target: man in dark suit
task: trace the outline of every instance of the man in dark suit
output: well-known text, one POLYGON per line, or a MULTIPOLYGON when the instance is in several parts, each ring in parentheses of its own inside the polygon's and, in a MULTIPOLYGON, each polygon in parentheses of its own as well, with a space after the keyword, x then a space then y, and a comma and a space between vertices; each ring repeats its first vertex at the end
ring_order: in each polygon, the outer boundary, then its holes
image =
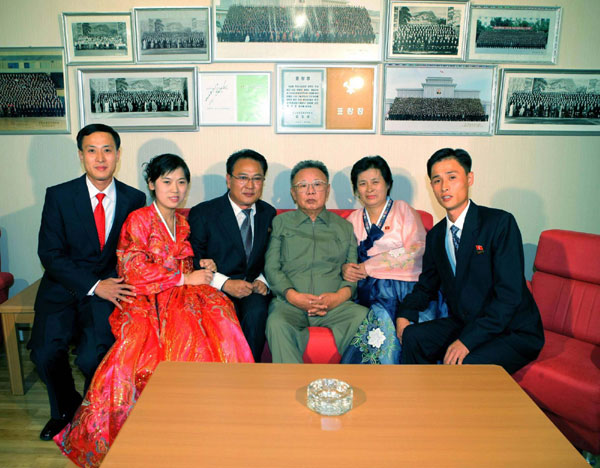
POLYGON ((82 128, 77 136, 78 153, 86 173, 81 177, 47 189, 39 235, 38 254, 45 270, 39 288, 35 304, 35 316, 29 348, 40 377, 47 386, 51 411, 51 418, 40 433, 40 439, 49 440, 69 423, 82 400, 75 387, 69 361, 69 348, 73 341, 76 345, 76 363, 85 376, 84 394, 87 389, 97 366, 114 341, 108 319, 115 306, 121 308, 119 301, 129 301, 128 297, 134 295, 133 287, 124 283, 116 274, 116 249, 121 227, 129 213, 145 205, 145 194, 118 181, 113 177, 120 155, 120 138, 115 130, 106 125, 94 124, 82 128))
POLYGON ((396 315, 398 335, 403 345, 401 363, 414 364, 434 363, 443 358, 444 364, 499 364, 511 374, 537 357, 544 343, 544 337, 539 311, 526 285, 521 234, 513 216, 505 211, 479 206, 469 200, 469 188, 474 182, 470 155, 465 150, 445 148, 434 153, 427 163, 428 172, 435 197, 448 214, 427 234, 422 273, 414 289, 400 305, 396 315), (449 308, 449 317, 417 324, 418 311, 426 308, 430 300, 436 296, 440 288, 449 308))
POLYGON ((250 149, 244 149, 231 155, 226 162, 228 192, 222 196, 199 204, 192 208, 189 215, 189 222, 191 230, 190 239, 194 252, 194 260, 195 268, 200 268, 199 259, 208 258, 213 259, 216 263, 218 271, 213 276, 212 286, 225 292, 233 302, 244 334, 252 351, 255 361, 259 362, 265 342, 265 328, 268 308, 271 297, 268 290, 267 282, 263 275, 264 258, 271 230, 271 223, 276 211, 272 206, 261 200, 264 180, 268 167, 266 159, 260 154, 250 149))

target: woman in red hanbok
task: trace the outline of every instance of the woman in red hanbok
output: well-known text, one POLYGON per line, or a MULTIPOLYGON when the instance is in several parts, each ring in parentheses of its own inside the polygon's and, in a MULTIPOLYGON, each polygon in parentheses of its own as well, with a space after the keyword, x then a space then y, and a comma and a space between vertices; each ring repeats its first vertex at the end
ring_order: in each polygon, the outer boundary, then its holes
POLYGON ((232 304, 224 294, 209 286, 215 266, 212 260, 204 259, 199 263, 204 269, 193 271, 193 252, 188 240, 189 226, 185 217, 175 211, 185 197, 190 179, 189 169, 183 160, 175 155, 166 154, 152 158, 145 170, 146 180, 155 200, 153 204, 130 214, 122 229, 117 252, 119 276, 127 283, 135 286, 135 296, 121 301, 122 309, 117 307, 109 319, 116 341, 99 366, 88 391, 72 422, 54 438, 64 454, 81 467, 95 467, 99 466, 155 368, 162 361, 188 361, 253 362, 252 354, 242 332, 232 304))

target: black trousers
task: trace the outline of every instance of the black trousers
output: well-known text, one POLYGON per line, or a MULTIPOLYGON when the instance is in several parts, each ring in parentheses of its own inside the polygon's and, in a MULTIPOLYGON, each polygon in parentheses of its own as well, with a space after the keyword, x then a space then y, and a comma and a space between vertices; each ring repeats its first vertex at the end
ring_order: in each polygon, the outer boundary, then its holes
POLYGON ((71 419, 82 400, 81 394, 76 390, 69 360, 70 347, 75 344, 76 357, 75 363, 85 376, 84 395, 87 390, 97 367, 104 356, 114 342, 108 319, 114 308, 114 304, 92 295, 79 302, 64 305, 52 304, 47 307, 42 303, 37 305, 31 338, 27 346, 31 351, 30 355, 40 377, 47 387, 52 418, 71 419))
POLYGON ((265 332, 268 309, 271 298, 270 294, 263 296, 255 292, 244 298, 240 299, 228 296, 232 301, 235 307, 237 316, 246 339, 253 355, 255 362, 260 362, 263 349, 266 341, 265 332))
MULTIPOLYGON (((410 325, 403 330, 401 360, 402 364, 433 364, 443 359, 449 345, 460 337, 464 325, 458 320, 451 317, 410 325)), ((536 358, 541 348, 539 337, 524 333, 510 331, 495 337, 489 341, 471 350, 464 360, 462 364, 496 364, 502 366, 508 373, 512 374, 536 358)))

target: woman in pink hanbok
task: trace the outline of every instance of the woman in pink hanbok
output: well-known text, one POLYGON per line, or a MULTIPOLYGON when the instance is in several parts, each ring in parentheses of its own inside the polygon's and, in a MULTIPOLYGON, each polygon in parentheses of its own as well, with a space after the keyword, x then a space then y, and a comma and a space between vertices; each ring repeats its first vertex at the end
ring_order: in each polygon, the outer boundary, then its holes
POLYGON ((131 213, 122 228, 117 251, 119 277, 124 278, 124 282, 135 286, 135 296, 123 301, 110 317, 110 322, 116 341, 99 366, 88 391, 72 422, 54 438, 64 454, 81 467, 95 467, 99 466, 158 363, 162 361, 182 361, 253 362, 252 354, 242 332, 232 304, 226 296, 209 285, 216 267, 211 259, 200 260, 201 270, 193 270, 193 252, 188 239, 190 229, 185 217, 175 210, 184 199, 190 182, 190 172, 185 162, 178 156, 166 154, 153 158, 145 168, 145 177, 154 200, 151 205, 131 213))

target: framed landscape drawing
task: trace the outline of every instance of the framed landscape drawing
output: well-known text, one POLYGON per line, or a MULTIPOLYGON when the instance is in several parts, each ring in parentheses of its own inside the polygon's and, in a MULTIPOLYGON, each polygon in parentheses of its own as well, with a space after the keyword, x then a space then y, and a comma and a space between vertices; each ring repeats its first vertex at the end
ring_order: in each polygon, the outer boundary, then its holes
POLYGON ((138 68, 118 69, 78 69, 79 90, 80 122, 82 127, 92 123, 104 123, 121 130, 195 130, 197 126, 196 91, 196 68, 162 68, 142 69, 138 68))
POLYGON ((69 133, 70 125, 67 82, 65 71, 63 47, 44 47, 42 48, 0 48, 0 134, 24 134, 69 133))
POLYGON ((382 126, 382 134, 427 134, 492 135, 495 112, 495 101, 497 68, 492 65, 477 65, 455 64, 438 65, 428 64, 386 64, 385 69, 382 126))
POLYGON ((137 61, 141 63, 151 62, 156 63, 203 63, 210 62, 210 7, 199 7, 185 8, 175 7, 171 8, 134 8, 134 19, 136 35, 136 43, 137 61))
POLYGON ((470 17, 470 33, 468 43, 468 61, 475 61, 508 63, 512 62, 527 63, 543 63, 552 64, 556 63, 558 49, 561 18, 561 7, 496 6, 488 5, 472 5, 470 17))
POLYGON ((468 9, 468 2, 464 1, 390 1, 388 5, 387 19, 386 52, 385 56, 388 61, 439 60, 463 60, 465 47, 468 9))
POLYGON ((200 125, 226 125, 271 126, 271 72, 200 72, 199 77, 199 99, 200 125))
POLYGON ((383 18, 383 0, 317 0, 294 2, 287 0, 256 0, 243 2, 232 0, 212 0, 214 61, 325 61, 348 62, 373 62, 381 60, 381 38, 383 18))
POLYGON ((121 13, 62 13, 64 41, 68 64, 115 63, 130 63, 134 61, 132 37, 131 15, 128 11, 121 13))
POLYGON ((376 114, 375 109, 377 82, 377 65, 339 65, 329 66, 312 64, 304 66, 294 65, 287 66, 283 65, 278 66, 277 117, 276 132, 281 133, 375 133, 376 114))
POLYGON ((559 70, 537 69, 503 69, 497 128, 497 134, 536 134, 559 135, 600 135, 600 70, 559 70))

